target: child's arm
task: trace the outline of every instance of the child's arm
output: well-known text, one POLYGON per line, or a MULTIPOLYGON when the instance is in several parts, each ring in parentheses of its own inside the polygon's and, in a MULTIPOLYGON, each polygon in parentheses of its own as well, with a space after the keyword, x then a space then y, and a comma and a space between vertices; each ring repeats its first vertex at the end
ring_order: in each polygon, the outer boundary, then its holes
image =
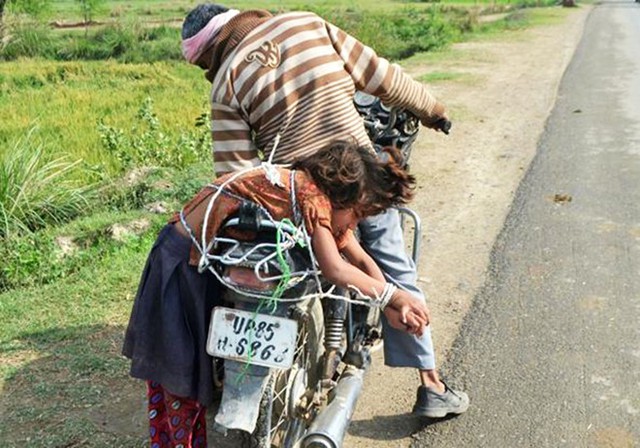
MULTIPOLYGON (((386 282, 386 279, 381 269, 373 259, 363 248, 359 242, 351 232, 345 246, 341 251, 350 263, 369 275, 376 279, 386 282)), ((391 325, 396 328, 406 329, 403 316, 400 311, 391 307, 387 307, 384 311, 385 316, 391 325)), ((431 321, 428 308, 424 308, 427 314, 427 322, 431 321)))
POLYGON ((364 250, 351 231, 346 244, 346 246, 340 251, 347 259, 350 263, 372 277, 383 282, 387 282, 381 270, 370 255, 364 250))
MULTIPOLYGON (((362 293, 372 297, 381 294, 385 286, 384 278, 375 278, 357 267, 344 260, 339 253, 335 240, 329 229, 322 226, 317 226, 312 237, 312 246, 322 274, 328 281, 344 288, 351 286, 358 288, 362 293)), ((397 289, 388 305, 401 314, 393 314, 394 319, 389 320, 395 327, 421 335, 425 325, 429 323, 428 311, 424 303, 405 291, 397 289)), ((357 249, 351 246, 352 251, 357 249)))

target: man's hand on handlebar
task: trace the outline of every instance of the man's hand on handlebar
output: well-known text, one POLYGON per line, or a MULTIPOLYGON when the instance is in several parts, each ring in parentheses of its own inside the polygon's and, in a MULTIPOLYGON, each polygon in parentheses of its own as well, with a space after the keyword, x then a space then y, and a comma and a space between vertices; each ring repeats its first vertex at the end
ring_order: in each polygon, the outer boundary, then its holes
POLYGON ((449 119, 443 104, 438 102, 434 107, 431 117, 421 119, 421 122, 424 126, 437 131, 442 132, 448 135, 452 125, 451 121, 449 119))

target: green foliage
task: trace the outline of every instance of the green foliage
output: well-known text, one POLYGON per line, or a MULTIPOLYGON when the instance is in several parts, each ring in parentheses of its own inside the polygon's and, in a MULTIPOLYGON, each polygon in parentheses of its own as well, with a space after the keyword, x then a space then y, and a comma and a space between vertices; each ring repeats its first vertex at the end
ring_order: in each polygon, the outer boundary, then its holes
POLYGON ((399 60, 410 56, 417 52, 428 51, 444 47, 460 35, 462 30, 453 14, 446 14, 438 7, 431 8, 404 8, 388 12, 379 12, 352 8, 347 11, 334 9, 315 8, 314 12, 325 18, 376 50, 380 55, 393 60, 399 60))
POLYGON ((70 160, 82 160, 84 170, 75 170, 74 175, 80 182, 83 175, 88 182, 106 176, 117 178, 125 171, 118 160, 103 147, 97 124, 101 119, 106 126, 123 132, 128 140, 134 139, 129 134, 134 127, 140 132, 148 126, 141 120, 136 118, 146 97, 153 99, 153 113, 160 124, 160 130, 171 144, 169 151, 185 150, 184 167, 194 160, 191 149, 184 149, 188 142, 193 149, 200 142, 200 159, 211 173, 211 146, 207 120, 202 113, 209 110, 207 94, 210 88, 199 69, 184 63, 122 64, 115 62, 55 62, 36 59, 23 59, 19 61, 3 63, 0 81, 0 155, 9 151, 15 140, 27 133, 30 123, 37 123, 44 152, 53 159, 64 153, 70 160))
POLYGON ((139 211, 119 213, 106 212, 80 219, 62 227, 51 228, 20 236, 13 236, 6 239, 0 247, 0 293, 20 287, 41 286, 60 279, 68 277, 87 265, 117 250, 123 245, 131 244, 139 237, 133 236, 124 241, 113 238, 112 226, 116 222, 125 224, 144 218, 151 221, 151 233, 156 233, 166 220, 164 216, 153 215, 139 211))
POLYGON ((166 60, 173 60, 182 62, 184 60, 180 45, 180 34, 178 29, 162 25, 158 27, 142 27, 136 35, 137 40, 135 45, 127 49, 119 59, 124 62, 131 63, 135 63, 152 62, 166 60))
POLYGON ((21 57, 32 57, 55 58, 54 38, 48 28, 43 24, 36 22, 19 21, 8 27, 5 37, 0 43, 0 60, 12 60, 21 57))
POLYGON ((5 5, 6 11, 15 14, 25 14, 34 17, 42 17, 51 11, 51 0, 10 0, 6 1, 2 0, 5 5))
MULTIPOLYGON (((391 59, 401 59, 419 51, 427 51, 444 46, 470 27, 460 18, 465 16, 465 9, 446 9, 435 6, 427 8, 405 8, 387 11, 379 11, 353 7, 346 10, 342 8, 310 7, 315 12, 375 48, 381 55, 391 59)), ((41 44, 27 47, 9 42, 7 52, 1 56, 7 60, 14 59, 23 55, 31 56, 38 54, 44 57, 61 60, 92 60, 115 59, 125 62, 151 62, 161 60, 182 60, 179 29, 167 26, 153 27, 146 26, 138 20, 118 20, 111 24, 87 31, 84 35, 73 32, 59 33, 57 37, 49 37, 47 41, 40 35, 41 44)))
POLYGON ((150 27, 137 20, 119 20, 113 23, 90 30, 83 34, 73 30, 53 32, 44 23, 18 21, 7 27, 7 35, 0 47, 0 59, 13 60, 22 57, 39 57, 55 60, 100 60, 113 59, 129 63, 151 62, 165 60, 183 61, 180 45, 180 30, 174 27, 164 26, 150 27))
POLYGON ((97 14, 105 2, 104 0, 75 0, 80 6, 80 8, 85 24, 92 22, 96 12, 97 14))
POLYGON ((90 183, 80 184, 71 177, 74 171, 82 169, 79 161, 69 162, 63 158, 51 159, 44 155, 42 145, 35 142, 33 130, 23 138, 17 141, 10 150, 0 157, 0 240, 15 232, 29 232, 47 225, 64 222, 82 213, 95 186, 90 183))
POLYGON ((162 26, 153 28, 147 27, 137 21, 119 22, 105 26, 84 37, 76 34, 69 34, 67 39, 61 41, 57 44, 56 59, 65 60, 95 60, 116 59, 122 62, 135 63, 165 60, 183 60, 179 43, 179 31, 173 28, 162 26))
POLYGON ((194 162, 203 161, 210 156, 210 142, 208 120, 207 115, 201 115, 196 121, 196 131, 183 132, 176 139, 171 137, 163 130, 159 120, 153 109, 153 103, 150 98, 146 98, 136 117, 137 121, 128 132, 110 126, 101 121, 97 124, 103 148, 118 161, 120 167, 123 171, 138 166, 184 167, 194 162))
POLYGON ((118 211, 135 210, 147 207, 151 204, 163 204, 167 210, 177 210, 205 185, 211 181, 212 175, 211 163, 197 163, 184 168, 148 168, 144 167, 132 169, 119 179, 113 180, 106 180, 99 192, 100 203, 105 209, 118 211))
MULTIPOLYGON (((356 4, 349 7, 308 5, 301 9, 312 10, 374 48, 380 55, 393 60, 403 59, 417 53, 441 48, 459 39, 462 34, 475 31, 481 14, 513 11, 521 8, 553 4, 554 0, 518 0, 518 2, 476 3, 472 7, 434 1, 423 5, 415 1, 412 6, 370 9, 356 4)), ((178 27, 162 26, 154 27, 142 22, 138 15, 136 19, 120 18, 106 25, 89 29, 83 34, 76 31, 57 32, 55 36, 40 29, 36 34, 30 29, 9 31, 14 38, 9 39, 1 58, 9 60, 22 56, 38 56, 60 60, 96 60, 115 59, 122 62, 151 62, 163 60, 183 61, 180 46, 180 31, 178 27)), ((101 3, 103 0, 74 0, 92 9, 93 2, 101 3)))
POLYGON ((114 239, 112 228, 115 222, 125 225, 142 220, 149 220, 152 226, 142 235, 155 234, 171 214, 195 195, 212 177, 210 165, 200 163, 181 169, 134 170, 121 179, 106 181, 96 194, 96 202, 88 205, 91 211, 101 210, 89 216, 84 216, 64 225, 46 228, 30 233, 6 237, 0 246, 0 292, 13 289, 47 284, 73 275, 85 266, 118 250, 124 245, 131 245, 138 237, 124 241, 114 239), (143 209, 151 204, 163 204, 167 212, 161 214, 151 213, 143 209))

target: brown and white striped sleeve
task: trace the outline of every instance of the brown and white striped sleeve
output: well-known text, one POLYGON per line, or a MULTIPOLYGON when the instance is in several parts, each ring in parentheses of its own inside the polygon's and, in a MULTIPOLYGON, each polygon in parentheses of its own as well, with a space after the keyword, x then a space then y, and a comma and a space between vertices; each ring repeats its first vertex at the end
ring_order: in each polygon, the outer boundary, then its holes
POLYGON ((336 26, 326 22, 328 33, 335 49, 345 63, 345 68, 353 79, 357 89, 379 97, 388 105, 406 108, 410 110, 422 119, 432 119, 437 102, 436 98, 430 93, 425 85, 413 79, 404 73, 400 67, 377 55, 373 49, 365 45, 336 26))

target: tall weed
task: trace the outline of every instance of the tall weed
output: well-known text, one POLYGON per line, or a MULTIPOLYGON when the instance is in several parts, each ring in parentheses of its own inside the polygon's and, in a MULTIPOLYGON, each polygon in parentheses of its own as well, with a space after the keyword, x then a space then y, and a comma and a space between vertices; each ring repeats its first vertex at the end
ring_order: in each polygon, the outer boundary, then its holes
POLYGON ((119 20, 113 23, 91 29, 86 34, 76 30, 52 32, 45 24, 34 22, 17 22, 7 26, 8 33, 0 52, 0 59, 12 60, 22 57, 33 57, 38 56, 43 58, 67 61, 76 60, 99 60, 114 59, 123 62, 154 62, 164 60, 183 60, 180 45, 180 32, 178 28, 165 26, 150 27, 137 20, 119 20))
POLYGON ((32 57, 55 58, 54 38, 49 29, 42 23, 31 21, 19 21, 5 27, 5 34, 0 42, 0 59, 11 60, 21 57, 32 57))
POLYGON ((0 238, 4 238, 14 233, 27 233, 50 224, 61 223, 83 212, 94 187, 91 183, 80 185, 71 175, 80 168, 80 161, 70 162, 63 158, 52 158, 44 155, 43 146, 35 141, 33 128, 26 136, 19 140, 6 152, 0 158, 0 238))

